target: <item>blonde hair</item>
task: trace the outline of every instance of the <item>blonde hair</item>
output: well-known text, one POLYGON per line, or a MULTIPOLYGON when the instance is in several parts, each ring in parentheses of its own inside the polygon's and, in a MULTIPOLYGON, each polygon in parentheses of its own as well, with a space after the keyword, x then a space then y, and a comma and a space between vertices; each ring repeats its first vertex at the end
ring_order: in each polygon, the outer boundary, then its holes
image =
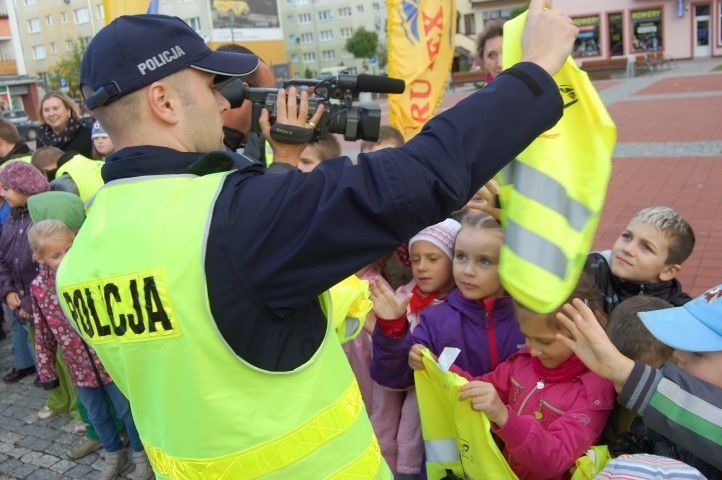
POLYGON ((51 91, 44 95, 39 103, 39 107, 38 112, 40 120, 44 123, 42 110, 44 102, 52 97, 57 98, 63 103, 66 108, 70 110, 70 118, 79 118, 79 113, 78 106, 72 99, 62 92, 58 91, 51 91))
POLYGON ((71 240, 74 238, 72 231, 62 222, 58 220, 44 220, 32 225, 28 232, 29 241, 31 249, 34 255, 40 255, 44 244, 49 240, 63 238, 67 238, 71 240))
POLYGON ((635 214, 634 218, 657 229, 665 235, 669 240, 669 248, 668 257, 666 261, 667 264, 682 264, 691 254, 695 245, 695 237, 694 232, 690 224, 675 211, 671 208, 663 206, 654 206, 645 208, 635 214))

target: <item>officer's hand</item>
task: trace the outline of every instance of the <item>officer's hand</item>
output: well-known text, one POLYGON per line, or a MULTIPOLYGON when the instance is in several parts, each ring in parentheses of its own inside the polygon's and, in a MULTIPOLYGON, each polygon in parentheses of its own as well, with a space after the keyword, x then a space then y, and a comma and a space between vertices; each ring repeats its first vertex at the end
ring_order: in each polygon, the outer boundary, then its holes
POLYGON ((473 410, 486 413, 490 421, 494 423, 500 428, 504 426, 508 419, 508 409, 501 400, 496 390, 492 384, 481 381, 472 381, 459 387, 460 401, 471 399, 471 406, 473 410))
POLYGON ((555 74, 562 66, 571 53, 575 40, 578 36, 579 30, 565 14, 557 9, 545 10, 549 0, 532 0, 529 7, 527 20, 522 36, 522 60, 536 63, 551 75, 555 74))
POLYGON ((374 305, 372 310, 378 318, 382 320, 394 320, 405 316, 406 310, 413 294, 408 294, 401 298, 397 298, 394 292, 378 276, 369 282, 370 298, 374 305))
MULTIPOLYGON (((320 120, 323 113, 323 105, 320 104, 312 118, 308 121, 308 94, 305 90, 300 92, 300 102, 296 103, 297 89, 293 86, 288 89, 278 89, 275 125, 287 125, 294 128, 302 128, 313 130, 320 120)), ((308 143, 284 143, 272 137, 268 111, 263 108, 259 121, 264 136, 268 141, 274 153, 274 162, 285 163, 297 166, 302 152, 308 143)))

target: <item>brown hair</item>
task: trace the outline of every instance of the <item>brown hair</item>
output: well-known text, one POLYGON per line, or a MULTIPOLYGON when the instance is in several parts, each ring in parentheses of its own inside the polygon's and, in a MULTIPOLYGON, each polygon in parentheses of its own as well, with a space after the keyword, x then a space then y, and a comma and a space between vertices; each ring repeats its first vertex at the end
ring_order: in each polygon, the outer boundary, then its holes
POLYGON ((379 135, 377 141, 375 142, 365 140, 361 142, 360 149, 361 152, 366 152, 375 145, 385 143, 390 144, 391 147, 399 147, 404 145, 405 141, 403 136, 399 130, 392 126, 388 125, 382 125, 379 130, 379 135))
POLYGON ((56 147, 48 146, 39 148, 32 154, 31 161, 32 165, 45 174, 46 167, 57 164, 60 158, 66 152, 56 147))
POLYGON ((503 21, 488 21, 482 31, 478 36, 476 42, 476 50, 479 60, 483 62, 485 45, 486 41, 492 38, 503 36, 503 21))
POLYGON ((322 140, 313 141, 307 145, 317 150, 322 161, 342 156, 342 148, 335 134, 328 134, 328 138, 322 140))
MULTIPOLYGON (((544 315, 548 326, 568 336, 569 332, 556 319, 556 314, 563 311, 563 305, 567 303, 571 303, 573 299, 577 298, 585 302, 603 328, 607 322, 607 317, 603 310, 598 289, 592 278, 583 271, 574 290, 559 308, 549 313, 536 313, 539 315, 544 315)), ((522 305, 515 298, 514 302, 517 309, 523 309, 532 312, 534 311, 522 305)))
POLYGON ((674 306, 658 297, 638 295, 630 298, 622 302, 612 311, 606 328, 606 332, 610 340, 621 353, 627 357, 650 365, 654 367, 658 367, 672 356, 673 348, 662 343, 654 337, 639 318, 638 313, 669 308, 674 306))
POLYGON ((0 119, 0 139, 8 143, 16 144, 20 141, 20 137, 17 129, 14 124, 4 119, 0 119))
POLYGON ((52 97, 59 98, 66 108, 70 110, 70 118, 79 118, 79 113, 78 108, 75 102, 62 92, 58 91, 51 91, 44 95, 39 103, 38 113, 40 119, 43 124, 44 122, 42 111, 43 105, 45 101, 52 97))

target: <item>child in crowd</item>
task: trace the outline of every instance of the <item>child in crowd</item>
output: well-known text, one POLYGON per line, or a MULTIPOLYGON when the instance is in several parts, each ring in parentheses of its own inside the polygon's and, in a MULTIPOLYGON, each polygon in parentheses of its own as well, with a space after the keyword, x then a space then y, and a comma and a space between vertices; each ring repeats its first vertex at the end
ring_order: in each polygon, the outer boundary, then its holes
MULTIPOLYGON (((637 314, 642 312, 672 308, 671 304, 657 297, 643 296, 639 295, 630 298, 619 304, 610 315, 606 328, 607 334, 614 345, 626 356, 656 368, 661 367, 663 363, 672 357, 673 349, 657 340, 644 326, 637 314)), ((602 443, 610 445, 616 444, 621 434, 629 431, 637 414, 617 404, 612 413, 602 436, 602 443)))
POLYGON ((340 157, 342 153, 341 146, 335 134, 328 134, 327 139, 314 141, 308 144, 301 154, 299 163, 297 168, 303 172, 310 172, 319 164, 324 161, 333 158, 340 157))
POLYGON ((28 323, 32 323, 32 302, 29 287, 37 272, 37 266, 33 260, 27 237, 27 230, 32 225, 26 202, 30 196, 49 190, 49 184, 41 172, 31 165, 22 161, 12 161, 5 164, 0 172, 0 186, 4 200, 11 208, 11 214, 3 226, 0 238, 0 298, 7 307, 6 311, 10 319, 13 348, 15 358, 13 370, 2 378, 6 382, 15 382, 35 372, 35 359, 30 347, 28 323))
POLYGON ((371 153, 386 148, 395 148, 403 146, 405 142, 402 134, 395 128, 389 125, 380 126, 378 140, 375 142, 365 140, 361 142, 360 149, 360 153, 371 153))
POLYGON ((133 451, 132 457, 135 468, 130 478, 139 479, 153 479, 153 472, 133 421, 129 403, 112 381, 94 352, 81 338, 61 310, 57 299, 56 286, 56 272, 65 255, 72 245, 74 236, 68 227, 59 220, 44 220, 32 226, 28 235, 34 258, 41 266, 39 274, 30 287, 33 297, 35 322, 38 327, 36 338, 39 373, 44 384, 52 386, 57 377, 54 368, 54 360, 57 346, 61 344, 64 357, 68 365, 70 374, 81 401, 88 410, 90 420, 99 436, 105 450, 105 465, 100 478, 104 480, 113 480, 127 469, 129 462, 106 402, 106 394, 114 404, 118 417, 124 421, 133 451))
POLYGON ((683 305, 691 299, 683 290, 679 282, 675 277, 680 273, 682 263, 688 258, 694 248, 695 238, 692 227, 671 208, 658 206, 643 209, 634 216, 610 250, 590 253, 585 270, 594 280, 601 294, 604 310, 608 315, 622 300, 640 294, 662 298, 675 306, 683 305))
MULTIPOLYGON (((520 328, 526 339, 527 348, 502 363, 492 372, 476 378, 454 365, 451 370, 471 380, 460 388, 460 401, 471 399, 471 406, 475 411, 485 412, 492 424, 492 430, 504 443, 504 454, 511 468, 520 479, 561 479, 570 477, 569 470, 580 456, 599 439, 614 403, 613 384, 590 371, 574 354, 572 350, 556 339, 557 334, 569 335, 555 319, 556 312, 541 314, 533 312, 515 302, 516 314, 520 328)), ((583 298, 601 321, 605 320, 594 284, 583 275, 570 298, 583 298)), ((414 368, 424 368, 422 363, 414 368)))
POLYGON ((567 347, 572 348, 588 367, 613 381, 620 394, 618 399, 619 403, 640 414, 646 426, 659 437, 642 439, 636 451, 652 448, 655 453, 679 459, 696 468, 708 478, 721 478, 722 460, 722 421, 718 412, 722 409, 722 285, 718 285, 681 307, 639 313, 640 317, 646 328, 661 342, 675 349, 673 354, 676 364, 666 363, 659 369, 625 357, 613 345, 587 307, 577 300, 564 306, 564 314, 557 315, 557 320, 572 332, 571 338, 559 338, 567 347))
POLYGON ((419 323, 419 315, 426 310, 445 301, 454 286, 452 269, 453 245, 461 225, 454 220, 448 219, 426 228, 410 239, 409 246, 413 279, 410 283, 399 288, 395 293, 378 279, 371 282, 371 298, 374 303, 374 314, 378 317, 373 336, 373 353, 371 376, 381 386, 402 390, 397 392, 387 390, 382 406, 374 409, 373 424, 385 459, 398 478, 419 478, 423 449, 418 408, 415 392, 411 388, 414 382, 391 382, 386 369, 398 370, 398 363, 406 364, 405 356, 411 345, 403 346, 403 341, 411 335, 419 323), (393 313, 389 313, 389 308, 383 308, 387 303, 393 313))
POLYGON ((93 145, 93 154, 92 158, 96 160, 104 160, 109 155, 113 153, 115 149, 112 141, 102 126, 99 121, 95 121, 92 127, 91 138, 93 145))

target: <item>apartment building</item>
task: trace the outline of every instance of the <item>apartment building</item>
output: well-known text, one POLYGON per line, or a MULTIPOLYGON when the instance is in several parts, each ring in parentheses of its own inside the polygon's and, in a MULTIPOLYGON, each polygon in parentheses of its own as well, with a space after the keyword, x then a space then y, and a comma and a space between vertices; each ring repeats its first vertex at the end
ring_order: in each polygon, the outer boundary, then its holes
POLYGON ((314 77, 318 76, 324 71, 332 73, 339 69, 335 67, 354 67, 358 73, 381 73, 377 58, 368 59, 357 59, 345 50, 346 41, 361 27, 378 34, 380 44, 386 46, 386 2, 382 0, 279 0, 281 23, 288 57, 293 66, 296 76, 302 76, 307 73, 314 77))

